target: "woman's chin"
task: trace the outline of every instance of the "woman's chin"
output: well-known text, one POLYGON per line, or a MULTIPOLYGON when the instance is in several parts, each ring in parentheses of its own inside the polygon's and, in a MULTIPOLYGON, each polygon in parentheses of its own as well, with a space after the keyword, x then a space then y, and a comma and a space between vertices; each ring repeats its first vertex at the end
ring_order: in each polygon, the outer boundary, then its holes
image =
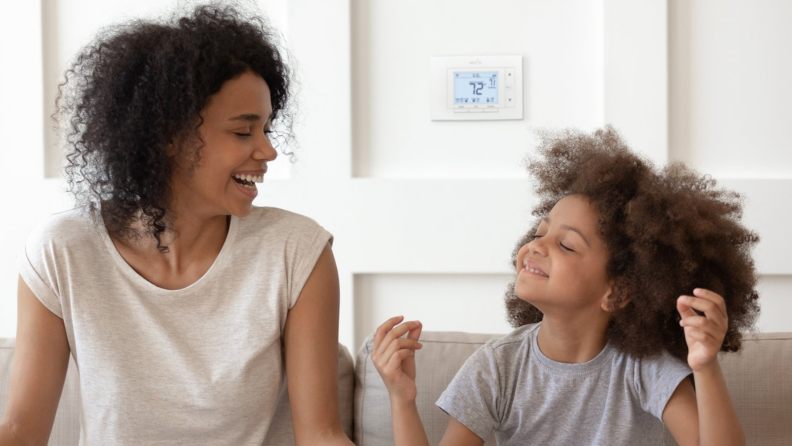
POLYGON ((251 202, 247 204, 238 204, 228 209, 228 214, 232 215, 236 217, 241 218, 246 217, 251 212, 253 206, 251 202))

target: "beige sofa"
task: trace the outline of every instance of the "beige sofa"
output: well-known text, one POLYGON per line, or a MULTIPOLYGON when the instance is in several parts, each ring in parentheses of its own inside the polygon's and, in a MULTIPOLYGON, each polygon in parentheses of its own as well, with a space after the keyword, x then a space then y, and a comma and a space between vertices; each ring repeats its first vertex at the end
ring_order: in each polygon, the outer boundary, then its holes
MULTIPOLYGON (((733 400, 751 446, 792 446, 792 333, 767 333, 746 336, 742 353, 722 356, 721 362, 733 400)), ((393 445, 387 392, 370 359, 371 340, 369 338, 360 349, 354 362, 347 349, 339 345, 339 395, 344 427, 357 446, 393 445)), ((417 383, 419 391, 418 407, 432 445, 438 444, 447 423, 447 416, 434 406, 434 402, 462 364, 479 346, 499 335, 445 332, 425 332, 422 336, 423 349, 417 353, 417 383)), ((79 387, 78 372, 71 363, 49 445, 69 446, 78 444, 79 432, 79 387)), ((267 440, 266 445, 294 445, 287 395, 282 391, 280 406, 267 440)), ((13 339, 0 339, 0 416, 5 409, 8 391, 14 344, 13 339)), ((675 444, 672 438, 666 433, 665 445, 675 444)), ((486 446, 495 445, 491 438, 486 446)))

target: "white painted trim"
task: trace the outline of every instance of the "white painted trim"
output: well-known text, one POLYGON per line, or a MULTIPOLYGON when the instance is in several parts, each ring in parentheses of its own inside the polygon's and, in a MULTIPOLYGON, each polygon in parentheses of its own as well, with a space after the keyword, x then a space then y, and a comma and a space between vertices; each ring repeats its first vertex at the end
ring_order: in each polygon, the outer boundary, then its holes
POLYGON ((668 9, 667 0, 603 0, 604 58, 604 112, 605 122, 613 125, 624 137, 631 148, 644 154, 660 166, 668 162, 668 114, 669 106, 668 83, 668 9))

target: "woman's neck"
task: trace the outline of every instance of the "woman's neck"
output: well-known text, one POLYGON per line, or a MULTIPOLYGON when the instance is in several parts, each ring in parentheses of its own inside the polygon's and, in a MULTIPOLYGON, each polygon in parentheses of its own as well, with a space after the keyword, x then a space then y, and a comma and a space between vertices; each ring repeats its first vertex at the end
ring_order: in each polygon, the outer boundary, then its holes
POLYGON ((139 233, 148 235, 136 239, 111 237, 118 252, 127 263, 146 280, 162 288, 169 289, 181 289, 200 279, 212 265, 219 254, 227 237, 230 221, 229 216, 221 215, 206 217, 183 211, 182 213, 170 212, 169 230, 161 234, 161 246, 167 246, 167 252, 161 253, 157 247, 157 241, 139 219, 133 226, 139 233))
POLYGON ((548 358, 557 362, 566 363, 583 363, 589 361, 595 357, 603 350, 607 343, 606 332, 611 317, 605 312, 594 317, 587 315, 576 317, 570 317, 566 315, 559 317, 554 317, 545 313, 539 330, 537 342, 542 353, 548 358))

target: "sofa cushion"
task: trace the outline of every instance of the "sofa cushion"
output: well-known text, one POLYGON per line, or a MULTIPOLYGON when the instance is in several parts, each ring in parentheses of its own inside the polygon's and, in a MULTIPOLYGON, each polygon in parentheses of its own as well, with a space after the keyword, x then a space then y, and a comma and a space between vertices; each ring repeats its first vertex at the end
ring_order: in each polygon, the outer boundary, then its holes
MULTIPOLYGON (((751 446, 785 446, 792 445, 792 361, 792 333, 745 334, 742 349, 739 353, 720 354, 719 360, 733 401, 745 432, 747 444, 751 446)), ((433 404, 468 357, 483 344, 502 335, 443 332, 424 332, 421 337, 423 348, 416 353, 416 384, 418 389, 417 406, 431 445, 438 445, 446 427, 448 416, 433 404)), ((387 391, 370 358, 373 341, 371 335, 361 346, 356 359, 356 373, 354 439, 357 446, 376 446, 393 445, 389 399, 387 391)), ((664 444, 675 445, 673 438, 666 429, 664 444)), ((484 444, 495 446, 494 438, 484 444)))
MULTIPOLYGON (((77 446, 80 432, 80 396, 79 373, 71 358, 65 383, 48 446, 77 446)), ((351 355, 345 346, 338 344, 339 405, 343 428, 348 437, 352 438, 352 431, 354 383, 354 369, 351 355)), ((294 445, 294 439, 290 407, 284 381, 282 386, 277 408, 265 442, 263 446, 283 446, 294 445)), ((0 338, 0 419, 5 411, 9 394, 10 379, 15 339, 0 338)))
POLYGON ((741 352, 721 354, 720 362, 731 396, 745 433, 748 446, 771 446, 792 445, 792 333, 758 333, 744 335, 741 352))

